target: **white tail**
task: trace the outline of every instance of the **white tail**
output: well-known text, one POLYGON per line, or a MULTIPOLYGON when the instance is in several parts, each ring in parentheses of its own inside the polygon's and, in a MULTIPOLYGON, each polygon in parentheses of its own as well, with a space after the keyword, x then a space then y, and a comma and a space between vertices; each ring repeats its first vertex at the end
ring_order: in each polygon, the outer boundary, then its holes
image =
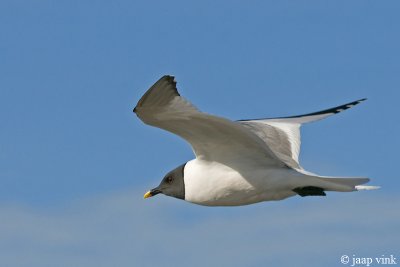
POLYGON ((362 184, 369 182, 370 178, 350 177, 335 177, 321 176, 302 170, 301 172, 311 178, 313 178, 313 182, 310 183, 311 186, 316 186, 322 188, 326 191, 332 191, 347 192, 363 190, 368 190, 379 189, 379 186, 367 186, 362 184))
POLYGON ((380 186, 368 186, 358 185, 356 187, 355 185, 355 189, 358 191, 363 190, 375 190, 380 188, 380 186))

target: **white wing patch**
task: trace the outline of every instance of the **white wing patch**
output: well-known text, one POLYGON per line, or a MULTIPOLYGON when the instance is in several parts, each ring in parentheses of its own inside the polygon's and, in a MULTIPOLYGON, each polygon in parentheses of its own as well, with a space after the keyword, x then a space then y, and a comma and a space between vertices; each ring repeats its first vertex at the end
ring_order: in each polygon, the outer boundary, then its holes
POLYGON ((301 124, 296 123, 292 123, 276 122, 271 121, 267 122, 264 122, 283 131, 287 136, 289 142, 291 154, 291 156, 298 164, 299 162, 299 157, 301 141, 300 134, 300 128, 301 124))
POLYGON ((265 120, 255 120, 253 121, 246 121, 240 122, 241 124, 253 132, 265 142, 268 147, 270 147, 277 157, 283 161, 287 166, 297 169, 301 169, 299 163, 300 143, 301 145, 300 136, 300 123, 289 123, 265 120))
POLYGON ((347 109, 365 100, 363 99, 330 109, 298 116, 234 122, 226 119, 201 112, 177 92, 175 77, 166 75, 159 79, 140 99, 134 111, 144 123, 169 131, 182 137, 190 143, 196 156, 204 159, 228 163, 234 162, 245 159, 254 163, 268 164, 281 167, 285 165, 298 170, 302 170, 299 163, 300 143, 300 128, 302 124, 322 119, 347 109))
POLYGON ((259 137, 268 145, 278 158, 282 160, 288 166, 296 169, 303 170, 299 163, 299 157, 301 142, 300 128, 302 124, 320 120, 348 109, 367 99, 362 99, 347 104, 317 112, 296 116, 277 118, 250 120, 243 120, 238 122, 240 123, 253 132, 259 137))

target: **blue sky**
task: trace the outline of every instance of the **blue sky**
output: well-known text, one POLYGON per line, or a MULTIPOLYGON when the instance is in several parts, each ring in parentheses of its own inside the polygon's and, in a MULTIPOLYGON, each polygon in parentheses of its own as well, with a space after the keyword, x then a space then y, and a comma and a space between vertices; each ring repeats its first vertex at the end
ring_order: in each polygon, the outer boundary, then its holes
POLYGON ((398 104, 400 81, 399 3, 394 1, 203 1, 196 3, 185 1, 53 1, 47 0, 17 1, 3 0, 0 4, 0 215, 0 264, 6 266, 81 266, 130 266, 169 263, 177 267, 195 263, 199 266, 255 266, 263 263, 287 265, 298 263, 320 266, 338 266, 342 253, 375 257, 399 253, 399 214, 395 212, 399 205, 397 167, 399 144, 398 104), (176 136, 141 123, 131 111, 147 88, 164 74, 175 74, 181 94, 202 110, 234 119, 295 115, 324 109, 365 97, 369 100, 344 113, 302 128, 301 162, 307 170, 326 175, 372 177, 371 184, 383 186, 379 191, 344 194, 331 193, 325 198, 294 198, 281 202, 234 208, 204 208, 161 196, 144 201, 143 192, 157 184, 165 172, 192 158, 191 148, 176 136))

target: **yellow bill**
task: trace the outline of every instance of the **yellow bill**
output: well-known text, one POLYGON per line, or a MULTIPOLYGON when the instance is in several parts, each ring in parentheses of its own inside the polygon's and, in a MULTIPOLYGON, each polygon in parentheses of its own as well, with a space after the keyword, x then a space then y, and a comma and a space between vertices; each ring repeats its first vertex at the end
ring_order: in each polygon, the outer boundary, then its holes
POLYGON ((151 197, 152 197, 152 195, 150 191, 146 192, 144 195, 144 199, 151 197))

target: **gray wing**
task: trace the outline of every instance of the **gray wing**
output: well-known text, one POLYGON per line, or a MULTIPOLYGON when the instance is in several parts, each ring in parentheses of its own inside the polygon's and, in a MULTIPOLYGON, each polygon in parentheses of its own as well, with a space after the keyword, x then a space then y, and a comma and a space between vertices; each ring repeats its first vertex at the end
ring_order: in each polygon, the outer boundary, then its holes
POLYGON ((300 124, 294 123, 273 122, 268 120, 256 120, 254 121, 240 121, 239 123, 251 131, 263 140, 268 147, 272 150, 274 154, 288 166, 295 169, 301 169, 298 158, 299 154, 301 141, 300 136, 300 124))
POLYGON ((282 160, 286 165, 296 169, 302 169, 299 163, 299 157, 301 141, 300 128, 302 124, 320 120, 348 109, 366 100, 367 99, 361 99, 343 105, 313 113, 288 117, 251 120, 242 120, 238 122, 254 133, 263 140, 276 156, 282 160))
POLYGON ((173 76, 163 76, 144 94, 135 107, 134 111, 141 120, 145 123, 171 132, 183 138, 190 143, 197 158, 212 161, 220 162, 229 165, 235 162, 246 160, 259 164, 284 167, 286 165, 274 154, 263 140, 253 132, 248 130, 244 125, 224 118, 211 115, 201 112, 190 103, 180 96, 177 90, 175 81, 173 76))

